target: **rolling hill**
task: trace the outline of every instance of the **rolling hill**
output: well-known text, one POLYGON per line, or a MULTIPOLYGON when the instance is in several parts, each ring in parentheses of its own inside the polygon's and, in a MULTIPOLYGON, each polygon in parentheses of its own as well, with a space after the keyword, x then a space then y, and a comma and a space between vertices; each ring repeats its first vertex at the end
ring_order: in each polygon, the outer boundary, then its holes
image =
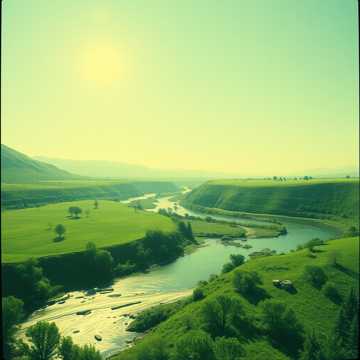
POLYGON ((198 208, 202 210, 212 208, 235 211, 272 214, 325 219, 335 217, 357 221, 359 214, 359 179, 343 179, 336 179, 290 180, 285 181, 273 180, 218 180, 210 181, 193 190, 187 197, 184 202, 187 207, 198 208))
POLYGON ((1 182, 6 183, 25 183, 49 180, 61 180, 78 179, 82 178, 81 176, 72 174, 53 165, 33 159, 20 152, 17 151, 1 143, 1 182))

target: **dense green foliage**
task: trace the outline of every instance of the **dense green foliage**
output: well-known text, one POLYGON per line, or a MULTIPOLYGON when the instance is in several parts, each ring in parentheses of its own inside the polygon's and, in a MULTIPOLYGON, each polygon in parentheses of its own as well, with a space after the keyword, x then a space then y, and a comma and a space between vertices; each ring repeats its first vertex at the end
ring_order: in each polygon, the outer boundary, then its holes
POLYGON ((172 231, 176 229, 171 219, 153 213, 135 210, 123 204, 111 201, 99 201, 99 209, 93 210, 93 200, 77 202, 78 207, 91 210, 89 216, 76 219, 67 216, 69 205, 75 206, 70 203, 64 203, 49 205, 43 207, 13 211, 6 211, 1 214, 3 223, 2 232, 2 250, 3 262, 15 262, 22 261, 30 257, 37 257, 83 251, 88 241, 94 242, 98 248, 127 243, 144 237, 146 232, 151 229, 155 230, 172 231), (54 242, 54 235, 52 227, 60 223, 66 227, 66 237, 64 241, 54 242))
POLYGON ((345 355, 355 351, 358 319, 353 314, 358 308, 356 292, 358 291, 358 250, 359 243, 357 238, 345 238, 331 241, 323 245, 315 258, 308 257, 306 249, 283 255, 259 258, 245 262, 233 271, 214 277, 208 282, 201 282, 198 288, 204 296, 190 302, 163 321, 136 346, 117 355, 116 360, 138 360, 140 346, 143 353, 152 348, 152 338, 162 339, 162 359, 234 359, 255 360, 265 359, 286 360, 301 357, 305 360, 339 360, 346 359, 345 355), (334 283, 343 301, 336 303, 324 293, 325 284, 322 289, 313 286, 304 275, 307 266, 316 266, 322 269, 327 277, 334 283), (294 293, 273 286, 272 279, 290 279, 294 286, 294 293), (325 358, 318 357, 313 345, 318 343, 321 347, 320 352, 325 358), (334 262, 329 260, 335 253, 341 253, 334 262), (333 338, 333 333, 342 333, 341 337, 333 338), (351 287, 356 289, 352 295, 348 295, 351 287), (340 339, 348 339, 346 344, 340 339), (335 324, 346 324, 343 327, 335 324))
POLYGON ((5 359, 9 359, 13 356, 14 352, 14 346, 15 340, 14 336, 17 330, 17 326, 23 318, 23 302, 20 300, 12 296, 2 298, 2 344, 3 352, 5 359))
POLYGON ((359 179, 336 179, 334 180, 291 180, 283 182, 268 180, 222 180, 210 181, 193 190, 183 202, 187 205, 191 205, 237 211, 307 217, 326 218, 333 216, 356 219, 359 214, 359 179))

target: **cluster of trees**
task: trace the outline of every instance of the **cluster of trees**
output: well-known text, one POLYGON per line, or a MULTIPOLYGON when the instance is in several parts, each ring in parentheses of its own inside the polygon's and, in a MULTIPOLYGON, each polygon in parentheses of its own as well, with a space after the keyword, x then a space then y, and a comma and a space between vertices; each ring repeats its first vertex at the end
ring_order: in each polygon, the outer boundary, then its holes
POLYGON ((9 285, 6 293, 15 297, 23 301, 25 311, 30 312, 45 305, 48 299, 61 291, 62 287, 60 286, 52 286, 49 280, 44 276, 43 271, 36 259, 29 259, 23 263, 16 265, 14 269, 14 273, 12 277, 12 284, 9 285))
POLYGON ((99 352, 92 346, 86 345, 81 347, 73 343, 71 337, 61 337, 58 329, 55 323, 39 322, 27 329, 26 334, 29 340, 29 344, 23 341, 14 339, 14 334, 17 329, 17 324, 21 321, 22 307, 21 302, 17 301, 10 297, 2 301, 3 311, 6 317, 6 321, 3 321, 3 329, 5 335, 3 341, 3 348, 5 359, 51 360, 53 359, 72 360, 101 360, 102 358, 99 352))
POLYGON ((76 206, 72 206, 68 208, 68 211, 72 219, 73 218, 78 219, 80 214, 82 213, 82 209, 80 207, 76 206))

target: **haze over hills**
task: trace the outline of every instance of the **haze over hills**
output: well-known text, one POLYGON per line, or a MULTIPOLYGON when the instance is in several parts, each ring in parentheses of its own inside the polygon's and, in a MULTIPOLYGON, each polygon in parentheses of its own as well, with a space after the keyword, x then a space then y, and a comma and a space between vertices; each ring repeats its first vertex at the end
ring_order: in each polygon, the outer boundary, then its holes
POLYGON ((67 180, 84 178, 78 175, 72 174, 53 165, 42 162, 31 158, 22 153, 15 150, 1 143, 1 182, 8 183, 17 183, 32 182, 50 180, 67 180))
POLYGON ((310 175, 314 177, 343 177, 347 175, 354 177, 358 176, 358 171, 353 167, 349 166, 341 168, 304 170, 301 174, 297 173, 271 174, 252 174, 239 172, 229 173, 195 170, 165 169, 160 169, 152 168, 142 165, 102 160, 78 160, 55 158, 40 156, 34 156, 35 159, 51 164, 66 170, 83 176, 117 178, 136 178, 189 179, 202 179, 204 180, 216 178, 240 178, 249 177, 260 178, 273 175, 282 176, 301 176, 310 175))

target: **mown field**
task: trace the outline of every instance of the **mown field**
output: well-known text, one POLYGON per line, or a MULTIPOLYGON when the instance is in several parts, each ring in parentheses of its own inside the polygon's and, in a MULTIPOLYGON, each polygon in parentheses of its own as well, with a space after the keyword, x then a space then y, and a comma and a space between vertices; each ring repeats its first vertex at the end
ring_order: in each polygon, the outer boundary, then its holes
MULTIPOLYGON (((261 301, 256 304, 248 300, 242 295, 235 291, 232 281, 235 272, 239 269, 246 271, 256 271, 260 276, 263 283, 260 287, 264 290, 266 297, 282 301, 295 311, 297 317, 307 332, 314 330, 320 336, 328 336, 332 333, 334 324, 340 305, 329 299, 322 290, 313 286, 305 279, 304 274, 305 267, 309 265, 315 265, 323 268, 329 280, 334 283, 343 299, 351 287, 355 287, 358 292, 359 264, 359 241, 357 237, 329 241, 326 245, 318 247, 314 257, 309 257, 307 249, 294 252, 288 254, 260 258, 249 261, 229 273, 221 275, 207 284, 200 286, 206 298, 199 301, 191 302, 158 326, 134 347, 119 354, 112 359, 119 360, 135 360, 139 354, 144 352, 142 348, 156 339, 163 339, 166 349, 171 353, 176 348, 176 344, 186 332, 203 328, 202 310, 205 303, 220 295, 229 295, 238 298, 242 303, 247 314, 259 318, 261 311, 261 301), (293 283, 297 292, 292 293, 273 287, 272 279, 290 279, 293 283), (339 266, 335 267, 331 265, 330 260, 334 253, 337 253, 339 266)), ((246 354, 240 358, 246 360, 263 359, 284 360, 291 358, 275 346, 269 338, 261 333, 251 336, 245 332, 240 340, 246 354)))
POLYGON ((116 202, 104 200, 99 200, 99 208, 95 210, 93 200, 53 204, 40 207, 10 211, 3 211, 2 216, 2 262, 19 262, 31 257, 39 257, 81 251, 85 249, 86 244, 90 241, 94 243, 99 247, 105 247, 118 244, 124 244, 143 237, 147 230, 154 230, 173 231, 176 227, 169 218, 153 213, 142 211, 138 211, 123 204, 116 202), (65 239, 60 242, 53 242, 56 236, 54 229, 57 224, 62 224, 66 227, 65 239), (83 212, 80 219, 73 219, 69 217, 68 208, 72 206, 79 206, 83 212), (85 211, 89 211, 88 217, 85 211))
POLYGON ((305 217, 321 219, 335 219, 346 224, 358 223, 359 209, 359 179, 343 179, 325 179, 277 181, 273 180, 218 180, 210 181, 193 190, 183 201, 184 206, 195 207, 214 208, 232 211, 305 217))

